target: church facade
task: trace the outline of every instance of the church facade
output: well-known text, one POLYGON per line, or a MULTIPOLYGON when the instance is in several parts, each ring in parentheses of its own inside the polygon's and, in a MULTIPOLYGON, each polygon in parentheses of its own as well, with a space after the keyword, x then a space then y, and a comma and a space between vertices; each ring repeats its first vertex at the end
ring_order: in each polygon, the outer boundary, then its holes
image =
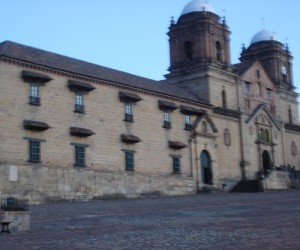
POLYGON ((239 64, 232 65, 230 61, 230 30, 225 21, 220 18, 209 4, 198 0, 194 0, 185 7, 177 22, 172 21, 169 28, 170 62, 169 72, 162 81, 155 81, 8 41, 0 43, 0 140, 0 197, 12 196, 29 199, 32 203, 56 200, 97 199, 116 197, 138 197, 143 196, 192 194, 204 188, 231 189, 242 180, 256 180, 264 175, 266 182, 277 169, 300 170, 299 148, 300 144, 300 126, 298 122, 298 95, 293 84, 292 57, 288 47, 282 44, 273 33, 263 30, 256 34, 248 48, 243 48, 239 64))

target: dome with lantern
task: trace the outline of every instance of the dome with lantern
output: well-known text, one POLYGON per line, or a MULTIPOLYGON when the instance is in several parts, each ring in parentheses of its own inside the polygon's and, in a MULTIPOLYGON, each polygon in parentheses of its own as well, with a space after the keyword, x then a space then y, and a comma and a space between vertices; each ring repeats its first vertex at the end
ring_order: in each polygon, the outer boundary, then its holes
POLYGON ((265 29, 262 30, 254 35, 251 41, 251 44, 258 43, 256 42, 269 41, 275 41, 280 42, 275 32, 270 31, 265 29))
POLYGON ((183 15, 194 12, 201 12, 205 11, 206 12, 210 12, 216 14, 214 9, 211 4, 210 5, 207 1, 199 0, 195 0, 193 1, 192 1, 185 6, 181 14, 182 15, 183 15))

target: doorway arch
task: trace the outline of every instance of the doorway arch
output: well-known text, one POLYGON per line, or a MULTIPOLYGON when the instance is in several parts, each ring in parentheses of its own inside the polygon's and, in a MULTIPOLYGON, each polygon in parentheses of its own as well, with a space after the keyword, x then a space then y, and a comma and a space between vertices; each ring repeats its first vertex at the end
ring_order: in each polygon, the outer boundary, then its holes
POLYGON ((207 184, 211 185, 212 183, 212 176, 213 178, 211 166, 211 160, 208 151, 204 150, 203 150, 200 155, 201 173, 202 178, 202 182, 205 184, 207 184))
POLYGON ((262 158, 263 170, 265 174, 268 173, 271 168, 271 159, 268 151, 266 150, 264 150, 262 154, 262 158))

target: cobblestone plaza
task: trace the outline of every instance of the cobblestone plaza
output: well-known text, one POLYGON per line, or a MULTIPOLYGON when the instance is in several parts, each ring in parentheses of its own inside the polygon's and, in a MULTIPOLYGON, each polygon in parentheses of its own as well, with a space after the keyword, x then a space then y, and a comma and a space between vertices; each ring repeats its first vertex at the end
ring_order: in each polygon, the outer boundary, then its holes
POLYGON ((300 191, 286 191, 284 192, 250 193, 216 193, 185 196, 140 199, 106 200, 88 202, 62 203, 31 206, 31 231, 25 232, 13 233, 9 235, 5 234, 0 235, 0 241, 3 249, 100 249, 300 249, 300 233, 299 229, 300 215, 300 191))

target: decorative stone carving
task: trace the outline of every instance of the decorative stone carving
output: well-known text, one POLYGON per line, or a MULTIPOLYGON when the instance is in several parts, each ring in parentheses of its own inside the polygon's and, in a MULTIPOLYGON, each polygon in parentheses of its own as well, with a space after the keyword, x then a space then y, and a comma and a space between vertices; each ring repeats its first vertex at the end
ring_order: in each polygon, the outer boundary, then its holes
POLYGON ((95 90, 95 87, 92 85, 88 83, 74 80, 69 80, 68 82, 68 86, 71 91, 82 91, 89 92, 95 90))
POLYGON ((191 107, 183 105, 181 105, 180 108, 180 112, 185 115, 205 115, 206 113, 206 111, 201 109, 198 109, 191 107))
POLYGON ((297 154, 297 146, 295 142, 293 141, 292 140, 291 148, 291 152, 293 156, 296 156, 297 154))
POLYGON ((277 140, 278 136, 278 132, 276 130, 274 133, 274 139, 277 140))
POLYGON ((142 98, 138 95, 134 93, 122 91, 119 91, 119 98, 121 102, 138 102, 142 100, 142 98))
POLYGON ((139 137, 129 134, 121 134, 121 141, 125 143, 133 144, 136 143, 141 142, 141 139, 139 137))
POLYGON ((178 107, 175 103, 166 101, 164 100, 160 100, 158 101, 159 109, 161 110, 168 111, 172 111, 178 109, 178 107))
POLYGON ((187 145, 179 141, 169 141, 168 143, 170 148, 175 149, 181 149, 187 147, 187 145))
POLYGON ((24 70, 22 72, 22 77, 25 82, 32 82, 40 84, 43 84, 52 80, 53 80, 52 78, 46 75, 40 73, 24 70))
POLYGON ((23 123, 23 127, 28 130, 40 131, 44 131, 49 129, 50 128, 51 128, 47 123, 43 122, 36 121, 30 120, 24 120, 23 123))
POLYGON ((249 130, 249 134, 252 135, 253 135, 253 127, 250 127, 249 130))
POLYGON ((231 146, 231 135, 230 130, 226 128, 224 134, 224 142, 226 146, 231 146))
POLYGON ((70 134, 73 136, 84 137, 86 137, 91 136, 96 134, 92 131, 93 130, 83 128, 75 127, 70 127, 70 134))

